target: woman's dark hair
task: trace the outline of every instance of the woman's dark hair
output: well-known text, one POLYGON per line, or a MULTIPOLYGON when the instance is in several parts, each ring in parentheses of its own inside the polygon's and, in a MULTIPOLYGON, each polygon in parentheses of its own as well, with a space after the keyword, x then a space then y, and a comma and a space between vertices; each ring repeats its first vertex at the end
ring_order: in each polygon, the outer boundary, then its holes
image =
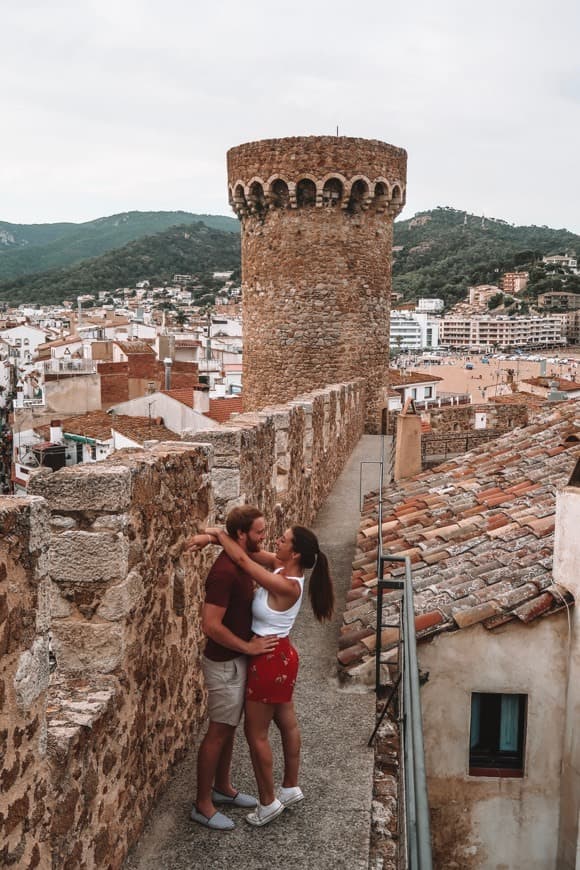
POLYGON ((329 565, 326 555, 320 550, 318 540, 312 531, 302 526, 294 525, 291 529, 293 542, 292 547, 294 551, 299 554, 302 568, 312 570, 309 582, 309 597, 314 614, 318 621, 322 622, 331 619, 334 608, 334 594, 333 583, 329 570, 329 565))

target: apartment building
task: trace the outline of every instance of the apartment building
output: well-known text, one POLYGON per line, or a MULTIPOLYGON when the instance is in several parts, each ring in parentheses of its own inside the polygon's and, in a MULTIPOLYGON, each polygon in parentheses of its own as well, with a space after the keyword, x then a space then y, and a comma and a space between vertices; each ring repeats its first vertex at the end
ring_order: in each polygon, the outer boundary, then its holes
POLYGON ((506 272, 502 277, 501 283, 503 292, 512 295, 516 295, 525 289, 529 280, 529 274, 526 270, 521 272, 506 272))
POLYGON ((449 346, 485 351, 512 348, 542 348, 566 343, 562 320, 554 315, 541 317, 537 316, 518 316, 512 317, 504 316, 450 317, 442 318, 440 322, 440 342, 449 346))

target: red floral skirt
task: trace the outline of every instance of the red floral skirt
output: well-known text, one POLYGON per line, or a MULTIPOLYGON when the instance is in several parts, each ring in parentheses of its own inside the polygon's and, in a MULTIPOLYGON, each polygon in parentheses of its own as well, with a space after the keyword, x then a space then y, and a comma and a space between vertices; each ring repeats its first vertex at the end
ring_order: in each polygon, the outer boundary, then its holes
POLYGON ((290 642, 289 637, 280 639, 273 651, 252 657, 249 661, 246 688, 246 700, 269 704, 287 703, 291 701, 299 667, 299 657, 297 652, 290 642))

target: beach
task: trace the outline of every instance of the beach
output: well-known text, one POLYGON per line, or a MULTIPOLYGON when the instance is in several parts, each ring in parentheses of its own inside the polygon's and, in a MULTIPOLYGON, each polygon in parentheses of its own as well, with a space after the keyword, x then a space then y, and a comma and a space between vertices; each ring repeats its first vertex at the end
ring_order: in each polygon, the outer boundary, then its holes
MULTIPOLYGON (((494 357, 478 354, 458 354, 443 356, 440 364, 427 363, 418 356, 410 355, 402 360, 405 371, 422 372, 442 378, 437 388, 437 396, 447 393, 466 393, 470 395, 472 402, 485 402, 494 396, 511 392, 508 382, 511 370, 518 391, 523 380, 538 377, 544 374, 548 377, 561 378, 573 381, 580 377, 580 347, 546 353, 546 362, 526 360, 526 355, 510 355, 504 354, 494 357), (489 359, 487 363, 481 361, 485 358, 489 359)), ((529 356, 544 356, 541 352, 530 352, 529 356)))

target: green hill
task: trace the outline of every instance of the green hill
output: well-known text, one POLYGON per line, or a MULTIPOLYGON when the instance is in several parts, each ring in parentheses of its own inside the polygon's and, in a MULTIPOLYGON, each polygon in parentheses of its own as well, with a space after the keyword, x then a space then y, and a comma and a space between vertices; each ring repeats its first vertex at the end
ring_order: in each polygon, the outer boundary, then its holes
POLYGON ((143 212, 133 211, 101 218, 81 224, 72 223, 38 224, 23 225, 0 222, 0 280, 7 280, 56 268, 62 268, 122 247, 131 241, 163 231, 171 227, 201 221, 208 227, 225 231, 239 232, 239 225, 236 219, 223 216, 201 215, 180 211, 168 212, 143 212))
POLYGON ((563 229, 554 229, 544 226, 514 226, 504 221, 472 215, 449 208, 438 208, 415 215, 412 219, 396 221, 394 226, 393 289, 403 294, 404 301, 424 297, 441 297, 448 306, 465 297, 468 286, 483 283, 496 283, 503 271, 517 269, 533 269, 542 256, 570 251, 580 253, 580 236, 563 229))
MULTIPOLYGON (((81 224, 18 225, 0 224, 0 243, 3 229, 11 226, 12 248, 0 245, 0 299, 16 304, 33 301, 47 303, 122 286, 134 286, 137 281, 147 278, 157 283, 170 280, 175 272, 207 275, 212 270, 240 269, 239 222, 232 218, 206 215, 196 216, 183 212, 131 212, 81 224), (35 274, 30 274, 40 263, 62 266, 45 271, 46 264, 35 274)), ((497 282, 502 271, 528 268, 531 276, 528 298, 532 299, 539 293, 551 289, 580 290, 580 282, 575 277, 552 274, 540 264, 542 255, 567 252, 580 253, 580 236, 563 229, 536 226, 518 227, 501 220, 472 215, 449 208, 437 208, 394 223, 393 289, 402 293, 405 300, 436 296, 443 298, 447 307, 465 297, 469 285, 497 282)))
POLYGON ((174 273, 197 274, 206 279, 212 271, 238 269, 240 262, 240 238, 238 233, 214 229, 201 222, 183 226, 173 227, 155 235, 145 237, 95 258, 84 260, 76 265, 0 282, 0 300, 15 305, 30 303, 51 304, 67 299, 74 300, 78 294, 96 294, 100 291, 111 291, 119 287, 133 287, 137 281, 147 279, 156 284, 171 280, 174 273))

